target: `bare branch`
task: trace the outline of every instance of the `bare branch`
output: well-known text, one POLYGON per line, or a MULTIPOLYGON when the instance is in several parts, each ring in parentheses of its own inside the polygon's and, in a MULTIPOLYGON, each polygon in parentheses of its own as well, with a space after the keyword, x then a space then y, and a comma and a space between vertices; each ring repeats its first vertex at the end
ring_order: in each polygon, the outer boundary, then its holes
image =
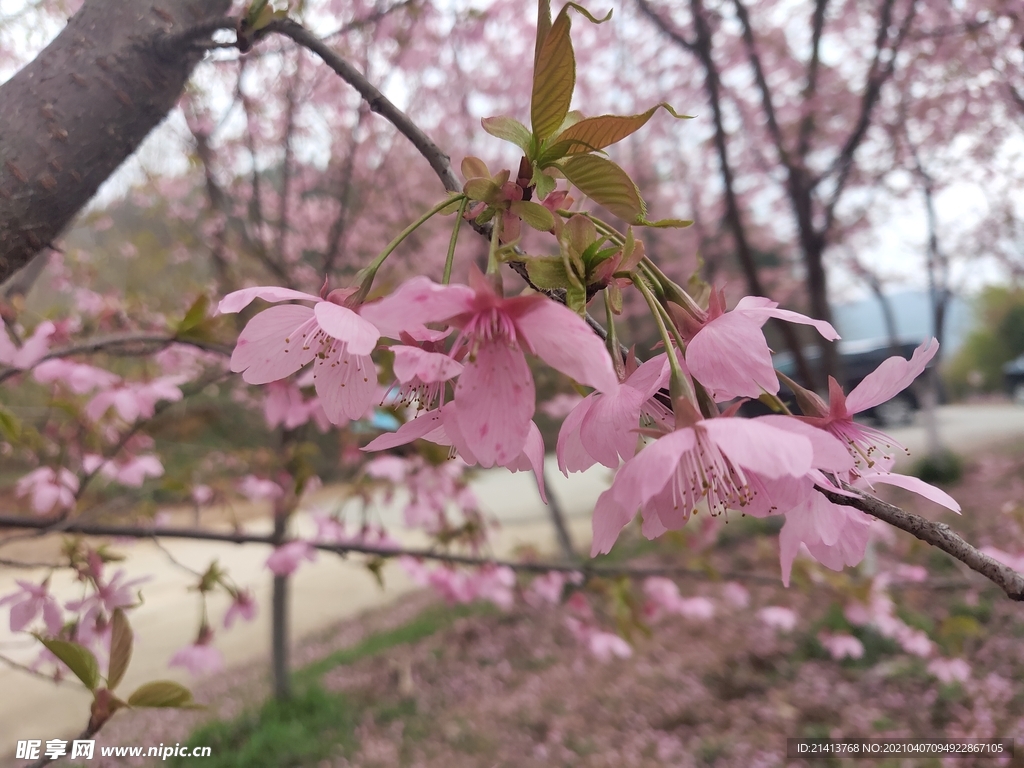
POLYGON ((1007 596, 1016 601, 1024 601, 1024 575, 984 554, 957 534, 947 524, 935 522, 848 487, 846 490, 857 494, 854 498, 819 488, 820 492, 832 503, 857 509, 913 535, 917 538, 945 552, 987 578, 1003 590, 1007 596))

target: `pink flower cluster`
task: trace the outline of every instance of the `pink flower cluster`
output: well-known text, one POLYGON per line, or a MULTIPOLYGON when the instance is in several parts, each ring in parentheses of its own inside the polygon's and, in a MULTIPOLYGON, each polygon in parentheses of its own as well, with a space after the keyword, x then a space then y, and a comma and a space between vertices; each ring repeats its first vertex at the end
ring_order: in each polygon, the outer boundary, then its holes
MULTIPOLYGON (((279 382, 313 362, 312 379, 327 418, 334 423, 363 417, 380 395, 372 353, 383 343, 394 355, 392 388, 417 409, 417 417, 370 442, 364 450, 387 450, 422 438, 446 447, 469 464, 534 470, 543 497, 543 443, 534 421, 535 385, 525 355, 531 353, 592 391, 567 414, 558 437, 557 458, 565 474, 599 464, 618 470, 611 488, 601 495, 594 512, 592 555, 610 551, 620 532, 640 510, 647 538, 678 529, 703 508, 716 515, 735 509, 754 516, 786 515, 780 542, 783 579, 787 584, 793 561, 801 550, 834 570, 862 560, 871 523, 864 513, 829 501, 817 488, 848 494, 843 485, 871 490, 877 483, 897 485, 958 511, 960 507, 946 494, 914 478, 893 474, 892 439, 852 419, 897 394, 919 375, 938 349, 934 340, 920 346, 910 361, 891 357, 847 395, 832 380, 828 405, 813 392, 798 391, 803 416, 778 415, 746 419, 691 397, 666 398, 666 387, 701 390, 716 402, 778 393, 780 386, 761 327, 771 318, 811 325, 826 339, 839 338, 830 325, 783 309, 765 298, 748 297, 726 312, 722 293, 712 290, 709 307, 668 305, 685 350, 672 348, 639 365, 632 355, 616 367, 601 341, 576 313, 540 294, 504 298, 492 280, 474 271, 468 285, 439 285, 424 277, 414 277, 380 300, 363 304, 357 289, 322 291, 321 296, 275 287, 250 288, 230 294, 219 304, 222 312, 238 312, 256 298, 278 303, 255 316, 241 332, 230 367, 253 384, 279 382)), ((294 391, 278 384, 275 423, 302 406, 294 391)), ((417 522, 436 514, 442 503, 425 493, 426 507, 411 505, 406 514, 417 522)))

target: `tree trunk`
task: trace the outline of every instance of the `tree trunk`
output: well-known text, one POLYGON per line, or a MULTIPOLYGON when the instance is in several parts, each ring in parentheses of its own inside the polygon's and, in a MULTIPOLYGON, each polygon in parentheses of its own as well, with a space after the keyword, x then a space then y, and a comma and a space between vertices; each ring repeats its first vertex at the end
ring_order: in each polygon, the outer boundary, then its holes
POLYGON ((202 59, 203 51, 190 43, 210 36, 216 21, 230 8, 230 0, 135 0, 130 3, 113 0, 87 0, 63 31, 30 63, 0 87, 0 283, 34 256, 52 242, 94 195, 100 186, 174 107, 194 66, 202 59))
MULTIPOLYGON (((288 608, 289 586, 289 575, 275 575, 273 578, 271 615, 272 647, 272 672, 274 696, 279 701, 285 701, 291 697, 291 681, 289 667, 289 617, 288 608)), ((274 532, 275 541, 282 542, 286 533, 288 517, 282 510, 275 509, 274 532)))

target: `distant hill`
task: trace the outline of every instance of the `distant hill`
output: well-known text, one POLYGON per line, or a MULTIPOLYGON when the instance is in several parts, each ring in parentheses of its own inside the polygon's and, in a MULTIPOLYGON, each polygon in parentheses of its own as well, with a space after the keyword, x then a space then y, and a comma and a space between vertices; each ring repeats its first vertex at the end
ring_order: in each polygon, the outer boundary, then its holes
MULTIPOLYGON (((888 339, 882 310, 876 298, 870 297, 860 301, 834 305, 833 310, 836 329, 845 341, 877 341, 884 344, 888 339)), ((903 341, 919 341, 934 335, 929 297, 925 291, 907 291, 888 295, 889 300, 894 312, 899 339, 903 341)), ((955 353, 971 329, 973 315, 970 303, 958 297, 953 297, 947 310, 944 354, 955 353)))

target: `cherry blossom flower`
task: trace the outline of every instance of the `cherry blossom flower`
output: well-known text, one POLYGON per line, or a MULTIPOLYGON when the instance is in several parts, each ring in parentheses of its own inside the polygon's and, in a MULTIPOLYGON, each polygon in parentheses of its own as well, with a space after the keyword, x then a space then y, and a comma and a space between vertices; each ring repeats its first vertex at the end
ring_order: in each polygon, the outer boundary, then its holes
POLYGON ((845 658, 858 659, 864 657, 865 649, 860 640, 850 634, 838 634, 820 633, 818 639, 834 660, 841 660, 845 658))
POLYGON ((305 541, 292 541, 274 550, 266 561, 266 566, 277 576, 287 576, 295 572, 303 560, 315 561, 318 551, 305 541))
POLYGON ((470 275, 471 286, 439 286, 423 278, 414 278, 392 295, 365 310, 370 318, 402 317, 409 323, 443 322, 460 329, 452 356, 464 351, 463 368, 454 393, 454 418, 469 450, 480 466, 508 465, 524 452, 536 404, 534 382, 523 352, 528 350, 581 384, 610 392, 618 384, 610 359, 600 340, 574 312, 540 294, 503 299, 476 269, 470 275))
POLYGON ((131 487, 141 487, 148 477, 161 477, 164 473, 164 467, 158 458, 153 455, 148 455, 133 457, 121 463, 116 463, 94 454, 87 454, 83 459, 82 465, 84 470, 89 473, 98 472, 106 478, 131 487))
POLYGON ((692 425, 670 432, 642 450, 620 468, 611 487, 600 496, 594 511, 592 555, 609 552, 620 531, 634 516, 639 507, 643 515, 645 536, 652 538, 666 531, 681 528, 701 500, 706 500, 713 514, 746 507, 754 501, 757 494, 766 490, 755 478, 802 478, 810 472, 814 458, 811 440, 801 435, 772 425, 763 420, 722 417, 713 419, 694 419, 692 425))
POLYGON ((63 359, 52 359, 39 363, 33 370, 33 376, 39 383, 52 383, 59 382, 65 384, 74 394, 85 394, 98 388, 107 389, 114 387, 121 381, 120 377, 108 371, 90 365, 77 363, 63 359))
POLYGON ((568 415, 560 428, 556 450, 559 467, 566 476, 571 472, 584 471, 598 462, 609 468, 616 468, 622 459, 629 460, 636 452, 639 422, 642 416, 650 423, 656 421, 668 426, 670 413, 667 407, 651 398, 667 383, 669 375, 668 357, 662 353, 637 367, 616 388, 604 393, 595 391, 582 400, 568 415))
POLYGON ((587 638, 587 646, 591 653, 600 661, 607 663, 613 658, 627 659, 631 657, 633 652, 632 647, 623 638, 616 634, 602 631, 592 631, 587 638))
POLYGON ((795 612, 788 608, 779 606, 769 606, 759 610, 757 613, 758 618, 768 626, 782 632, 790 632, 795 628, 797 621, 797 616, 795 612))
POLYGON ((700 317, 685 313, 676 313, 687 341, 685 358, 689 371, 718 402, 740 397, 758 398, 763 392, 777 394, 780 387, 772 362, 771 353, 762 329, 768 319, 773 318, 813 326, 826 340, 836 340, 840 336, 829 323, 786 310, 778 309, 778 303, 762 297, 743 297, 732 311, 726 312, 724 294, 712 289, 707 313, 700 317))
POLYGON ((160 377, 144 383, 125 383, 110 389, 106 389, 96 394, 86 405, 85 412, 92 421, 99 421, 111 407, 125 422, 132 423, 141 418, 150 418, 154 415, 156 403, 163 400, 172 402, 181 401, 183 394, 178 386, 188 380, 188 376, 175 375, 160 377))
POLYGON ((75 505, 75 495, 79 489, 79 481, 76 475, 64 468, 56 470, 49 467, 40 467, 19 479, 15 487, 15 494, 19 497, 30 495, 32 508, 36 514, 45 515, 57 509, 69 509, 75 505))
POLYGON ((257 298, 270 302, 297 300, 314 302, 314 307, 291 304, 270 307, 252 318, 240 334, 230 361, 231 371, 243 373, 243 380, 251 384, 263 384, 286 378, 315 360, 314 372, 316 391, 330 421, 335 424, 362 417, 372 405, 377 392, 377 373, 370 354, 376 346, 381 334, 373 324, 360 316, 359 309, 347 306, 345 302, 355 295, 357 289, 335 290, 322 297, 284 288, 265 286, 245 289, 228 294, 218 305, 220 313, 236 313, 257 298))
POLYGON ((742 584, 733 581, 725 584, 722 589, 722 593, 725 600, 735 607, 740 609, 745 608, 750 604, 750 593, 742 584))
POLYGON ((224 662, 222 653, 208 642, 197 642, 178 650, 172 657, 168 663, 170 667, 176 666, 185 668, 191 674, 196 677, 217 672, 223 668, 224 662))
POLYGON ((38 585, 20 579, 16 580, 19 590, 0 599, 0 606, 10 605, 10 628, 13 633, 22 631, 41 614, 48 634, 56 635, 61 631, 63 624, 61 609, 59 603, 49 592, 47 580, 38 585))
POLYGON ((237 486, 238 492, 247 498, 251 501, 260 501, 277 499, 284 495, 284 489, 277 483, 272 480, 261 478, 251 474, 245 476, 238 482, 237 486))
MULTIPOLYGON (((385 450, 412 442, 417 439, 424 439, 437 444, 452 447, 467 464, 475 464, 479 462, 468 445, 462 432, 455 404, 450 402, 438 409, 423 413, 405 424, 393 433, 387 433, 376 438, 364 447, 364 451, 385 450)), ((527 438, 520 454, 513 459, 498 463, 513 472, 533 470, 542 500, 547 503, 543 474, 544 446, 542 437, 535 423, 531 419, 527 426, 527 438)))
POLYGON ((47 320, 38 324, 31 335, 21 347, 16 346, 11 339, 5 327, 0 326, 0 363, 22 371, 31 368, 49 352, 50 340, 57 330, 57 326, 52 322, 47 320))
POLYGON ((965 682, 971 677, 971 666, 963 659, 957 658, 949 659, 939 657, 930 661, 927 667, 928 672, 946 685, 958 682, 965 682))
POLYGON ((245 621, 253 621, 257 613, 258 606, 252 592, 248 590, 239 590, 233 596, 233 600, 224 618, 224 625, 225 629, 230 629, 236 619, 241 618, 245 621))
POLYGON ((680 595, 678 587, 672 580, 662 577, 650 577, 645 579, 643 589, 648 601, 644 611, 653 618, 665 613, 676 614, 692 620, 707 620, 713 617, 715 613, 715 604, 706 597, 699 597, 685 598, 680 595))

